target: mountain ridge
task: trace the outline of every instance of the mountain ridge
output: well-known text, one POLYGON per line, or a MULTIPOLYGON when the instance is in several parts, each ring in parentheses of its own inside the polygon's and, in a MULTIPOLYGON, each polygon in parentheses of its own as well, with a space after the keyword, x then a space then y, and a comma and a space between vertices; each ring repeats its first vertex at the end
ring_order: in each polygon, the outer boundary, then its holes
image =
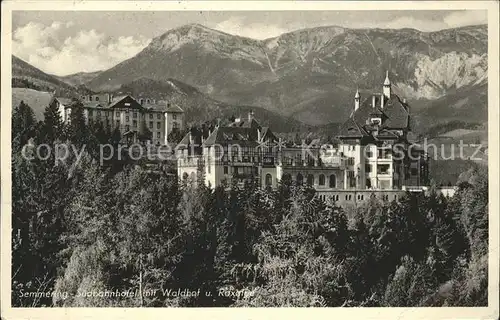
MULTIPOLYGON (((464 27, 431 32, 423 32, 413 29, 352 29, 333 26, 309 28, 286 33, 269 39, 259 40, 236 36, 196 24, 191 24, 170 30, 153 39, 150 44, 135 56, 105 71, 89 82, 88 86, 95 90, 114 90, 122 84, 144 76, 157 80, 173 78, 197 88, 202 92, 221 102, 242 105, 256 105, 313 125, 327 123, 349 115, 356 86, 366 91, 380 92, 385 70, 389 70, 392 82, 402 96, 423 105, 430 101, 444 97, 457 88, 487 82, 487 27, 483 25, 464 27)), ((481 115, 486 115, 484 104, 481 108, 481 115)))

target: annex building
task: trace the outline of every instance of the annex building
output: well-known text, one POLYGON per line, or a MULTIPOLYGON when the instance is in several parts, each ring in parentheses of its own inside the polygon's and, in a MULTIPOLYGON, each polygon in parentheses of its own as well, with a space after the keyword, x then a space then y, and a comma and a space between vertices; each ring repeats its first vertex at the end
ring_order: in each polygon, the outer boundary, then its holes
MULTIPOLYGON (((118 128, 122 136, 127 138, 127 141, 134 143, 139 141, 142 135, 148 133, 148 140, 155 145, 162 145, 168 143, 167 139, 169 134, 174 130, 182 130, 184 123, 184 112, 179 106, 163 101, 157 101, 153 99, 141 97, 137 99, 129 95, 114 96, 108 93, 103 94, 83 95, 77 100, 83 104, 84 117, 88 123, 100 122, 106 127, 112 129, 118 128)), ((62 119, 66 122, 70 121, 71 117, 71 112, 74 100, 66 98, 55 98, 62 119)))
POLYGON ((177 168, 179 178, 196 180, 196 176, 202 168, 206 185, 214 187, 223 184, 242 183, 246 180, 257 180, 263 188, 275 188, 281 179, 287 179, 308 184, 316 189, 321 198, 331 197, 341 204, 354 203, 376 196, 386 200, 394 200, 409 190, 423 191, 428 183, 428 162, 427 155, 408 140, 408 134, 411 130, 410 121, 410 108, 406 101, 392 92, 391 82, 387 73, 380 92, 362 98, 358 90, 354 96, 351 115, 341 127, 338 137, 339 145, 326 147, 316 142, 308 145, 289 145, 278 139, 269 127, 261 126, 250 112, 247 118, 236 119, 230 124, 216 127, 207 133, 195 131, 190 131, 177 146, 177 168))

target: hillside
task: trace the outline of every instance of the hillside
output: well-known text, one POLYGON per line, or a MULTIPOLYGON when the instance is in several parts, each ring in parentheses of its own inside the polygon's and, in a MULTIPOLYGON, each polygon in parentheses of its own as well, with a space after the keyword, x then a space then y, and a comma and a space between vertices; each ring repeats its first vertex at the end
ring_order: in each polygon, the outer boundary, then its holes
POLYGON ((97 71, 93 72, 81 72, 65 76, 56 76, 58 79, 72 86, 79 86, 84 85, 99 75, 103 71, 97 71))
POLYGON ((52 98, 52 94, 48 92, 40 91, 28 88, 12 88, 12 106, 13 108, 19 105, 22 100, 33 109, 35 116, 37 120, 43 120, 43 114, 45 109, 49 104, 52 98))
POLYGON ((38 91, 51 92, 55 91, 57 96, 71 96, 83 91, 62 81, 57 78, 42 71, 28 63, 12 55, 12 88, 30 88, 38 91))
MULTIPOLYGON (((126 83, 142 77, 164 81, 173 78, 193 86, 217 100, 240 105, 256 105, 311 124, 321 124, 343 121, 351 111, 353 95, 358 85, 362 94, 380 91, 385 69, 389 70, 395 91, 410 100, 417 110, 424 109, 434 101, 433 108, 441 109, 444 103, 465 88, 471 92, 480 92, 485 88, 487 69, 487 29, 485 25, 459 28, 432 32, 422 32, 411 29, 349 29, 335 26, 306 29, 288 33, 267 40, 256 40, 232 35, 207 28, 196 23, 171 30, 156 38, 142 51, 135 56, 100 74, 86 84, 93 90, 115 89, 126 83)), ((470 97, 471 101, 465 107, 466 115, 469 109, 479 110, 477 117, 484 117, 486 106, 482 100, 470 97)), ((445 106, 444 114, 453 111, 445 106)))
POLYGON ((300 130, 305 130, 309 127, 298 121, 256 106, 245 106, 229 104, 215 100, 191 86, 174 79, 167 79, 164 81, 154 80, 146 78, 140 78, 120 86, 115 92, 115 94, 130 94, 135 97, 144 96, 154 98, 158 100, 165 100, 179 105, 185 112, 187 122, 192 123, 200 123, 218 118, 228 118, 232 116, 239 117, 245 117, 250 110, 254 111, 255 116, 261 124, 271 126, 272 130, 278 132, 288 132, 300 130))

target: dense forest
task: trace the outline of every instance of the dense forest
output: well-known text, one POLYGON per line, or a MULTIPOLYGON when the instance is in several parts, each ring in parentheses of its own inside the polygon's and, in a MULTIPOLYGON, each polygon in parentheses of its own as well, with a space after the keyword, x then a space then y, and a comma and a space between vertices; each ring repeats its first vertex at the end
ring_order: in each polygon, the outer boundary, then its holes
MULTIPOLYGON (((26 307, 49 306, 100 307, 127 306, 159 307, 220 306, 244 307, 411 306, 486 306, 488 279, 488 175, 478 167, 461 175, 456 196, 447 199, 431 191, 430 195, 408 194, 397 202, 383 202, 373 199, 358 208, 342 209, 329 200, 325 202, 316 197, 313 188, 284 181, 274 190, 263 190, 255 184, 209 189, 194 181, 179 181, 167 169, 150 170, 150 166, 143 162, 115 161, 101 165, 96 152, 99 143, 118 144, 119 132, 108 132, 99 125, 87 126, 79 109, 74 107, 69 126, 62 123, 55 105, 46 106, 44 121, 36 122, 30 107, 23 102, 12 111, 12 305, 26 307), (28 143, 33 145, 65 143, 78 149, 87 146, 80 158, 73 156, 56 163, 54 153, 42 152, 43 158, 22 156, 23 146, 28 143), (103 291, 122 292, 132 290, 138 295, 103 296, 103 291), (179 290, 193 294, 170 294, 179 290), (53 294, 38 295, 29 292, 53 294)), ((198 179, 203 179, 201 167, 198 179)))

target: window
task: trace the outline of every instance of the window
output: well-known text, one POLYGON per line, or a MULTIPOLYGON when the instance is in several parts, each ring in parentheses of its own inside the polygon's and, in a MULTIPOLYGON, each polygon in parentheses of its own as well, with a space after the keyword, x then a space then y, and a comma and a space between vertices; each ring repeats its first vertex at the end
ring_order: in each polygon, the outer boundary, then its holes
POLYGON ((377 168, 377 173, 380 174, 388 174, 389 172, 389 164, 379 164, 377 168))
POLYGON ((333 173, 331 176, 330 174, 329 181, 329 187, 332 188, 336 188, 336 177, 333 173))
POLYGON ((311 174, 310 173, 307 177, 307 184, 311 186, 314 185, 314 176, 311 174))
POLYGON ((120 121, 118 120, 116 120, 116 125, 119 126, 120 126, 120 121))
POLYGON ((161 114, 159 113, 157 113, 157 119, 161 120, 159 119, 161 119, 161 114))
POLYGON ((153 119, 153 115, 151 112, 149 115, 149 119, 153 119))
POLYGON ((178 123, 177 122, 173 122, 173 127, 174 129, 178 129, 178 123))
POLYGON ((89 96, 89 101, 92 101, 92 96, 89 96))
POLYGON ((98 109, 97 114, 100 118, 101 114, 101 111, 99 110, 98 109))
POLYGON ((366 153, 366 157, 368 158, 372 158, 373 156, 373 152, 371 150, 367 150, 366 153))
POLYGON ((126 131, 129 131, 130 130, 130 126, 128 125, 126 125, 125 128, 126 131))
POLYGON ((124 121, 129 122, 130 118, 129 116, 126 116, 126 120, 124 121))
POLYGON ((137 120, 133 120, 133 126, 137 128, 138 127, 138 123, 137 120))
POLYGON ((136 112, 133 113, 133 118, 137 118, 138 117, 138 113, 136 112))
POLYGON ((117 117, 120 117, 120 112, 115 112, 115 116, 117 117))
POLYGON ((391 150, 387 148, 382 148, 384 149, 378 149, 378 157, 382 159, 390 159, 391 151, 391 150))
POLYGON ((125 106, 130 106, 130 103, 124 103, 125 106))
POLYGON ((297 176, 297 183, 301 184, 302 182, 303 184, 303 175, 299 173, 297 176))
POLYGON ((369 164, 365 164, 365 173, 371 173, 371 165, 369 164))
POLYGON ((266 173, 265 180, 265 185, 268 186, 272 186, 272 175, 268 173, 267 175, 266 173))
POLYGON ((371 181, 368 177, 366 180, 366 188, 370 189, 371 187, 371 181))
POLYGON ((157 132, 157 138, 160 138, 161 135, 160 132, 157 132))
POLYGON ((173 114, 172 117, 173 120, 177 120, 177 115, 175 114, 173 114))
POLYGON ((88 115, 91 116, 92 116, 92 110, 88 110, 88 115))
POLYGON ((224 170, 223 168, 224 172, 224 174, 228 174, 228 167, 226 166, 224 166, 224 170))
POLYGON ((347 160, 347 165, 350 166, 354 165, 354 159, 353 157, 349 157, 347 160))
POLYGON ((161 122, 157 122, 157 129, 161 129, 161 122))
POLYGON ((98 101, 99 101, 99 97, 95 97, 95 100, 98 101))
POLYGON ((320 174, 319 179, 319 184, 320 186, 324 186, 325 184, 325 176, 322 174, 320 174))
POLYGON ((152 130, 153 126, 153 121, 150 121, 149 124, 149 128, 151 128, 152 130))

